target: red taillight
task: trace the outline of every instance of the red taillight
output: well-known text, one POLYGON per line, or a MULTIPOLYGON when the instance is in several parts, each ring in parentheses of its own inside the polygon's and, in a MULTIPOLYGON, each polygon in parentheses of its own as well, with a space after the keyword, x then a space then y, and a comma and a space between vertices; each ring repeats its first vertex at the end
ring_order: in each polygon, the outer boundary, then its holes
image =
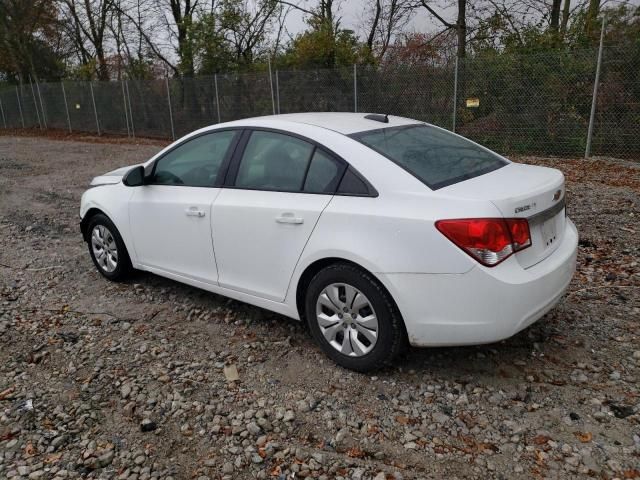
POLYGON ((477 219, 441 220, 436 222, 436 228, 455 244, 481 263, 487 266, 494 266, 503 261, 514 253, 531 245, 531 241, 528 221, 524 219, 481 218, 477 219))

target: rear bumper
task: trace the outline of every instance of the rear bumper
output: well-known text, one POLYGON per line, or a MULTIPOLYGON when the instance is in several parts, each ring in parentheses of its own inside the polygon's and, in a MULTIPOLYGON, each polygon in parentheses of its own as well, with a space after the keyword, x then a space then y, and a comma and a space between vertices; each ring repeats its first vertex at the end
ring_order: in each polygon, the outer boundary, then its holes
POLYGON ((527 269, 523 269, 514 256, 494 268, 478 266, 463 274, 380 274, 379 277, 393 295, 403 316, 411 345, 417 346, 444 346, 492 343, 509 337, 535 322, 556 305, 568 287, 575 271, 578 239, 578 233, 573 223, 568 218, 562 244, 545 260, 527 269))

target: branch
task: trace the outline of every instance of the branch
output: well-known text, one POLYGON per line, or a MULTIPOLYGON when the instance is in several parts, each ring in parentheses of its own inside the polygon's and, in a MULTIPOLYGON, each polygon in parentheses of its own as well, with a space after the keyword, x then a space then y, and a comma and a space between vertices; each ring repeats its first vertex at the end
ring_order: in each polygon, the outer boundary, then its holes
POLYGON ((421 0, 421 5, 425 8, 437 19, 445 26, 449 28, 453 28, 456 26, 455 25, 445 20, 427 4, 426 0, 421 0))
POLYGON ((117 9, 120 14, 123 15, 131 21, 138 30, 140 34, 156 56, 163 62, 168 66, 169 66, 176 76, 180 76, 180 72, 178 68, 169 61, 158 49, 146 33, 145 33, 140 24, 119 6, 116 6, 117 9))
POLYGON ((294 4, 284 0, 276 0, 280 3, 287 5, 296 9, 304 13, 311 15, 315 17, 319 17, 317 13, 311 10, 306 9, 296 4, 294 4))

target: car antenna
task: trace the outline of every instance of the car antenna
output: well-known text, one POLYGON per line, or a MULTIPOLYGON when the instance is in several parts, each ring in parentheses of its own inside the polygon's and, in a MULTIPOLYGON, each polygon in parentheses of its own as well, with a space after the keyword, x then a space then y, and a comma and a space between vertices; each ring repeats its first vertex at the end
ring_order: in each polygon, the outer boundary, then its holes
POLYGON ((376 121, 383 123, 389 123, 388 114, 369 114, 364 116, 365 119, 376 121))

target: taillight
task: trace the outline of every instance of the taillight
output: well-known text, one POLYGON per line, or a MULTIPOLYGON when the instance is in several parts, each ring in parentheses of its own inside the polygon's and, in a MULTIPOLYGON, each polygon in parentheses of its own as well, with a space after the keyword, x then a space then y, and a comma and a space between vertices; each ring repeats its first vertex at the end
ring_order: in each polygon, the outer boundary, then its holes
POLYGON ((437 229, 456 245, 482 264, 491 267, 497 265, 514 253, 530 246, 531 240, 528 221, 524 219, 480 218, 482 219, 468 219, 440 220, 435 223, 437 229))

